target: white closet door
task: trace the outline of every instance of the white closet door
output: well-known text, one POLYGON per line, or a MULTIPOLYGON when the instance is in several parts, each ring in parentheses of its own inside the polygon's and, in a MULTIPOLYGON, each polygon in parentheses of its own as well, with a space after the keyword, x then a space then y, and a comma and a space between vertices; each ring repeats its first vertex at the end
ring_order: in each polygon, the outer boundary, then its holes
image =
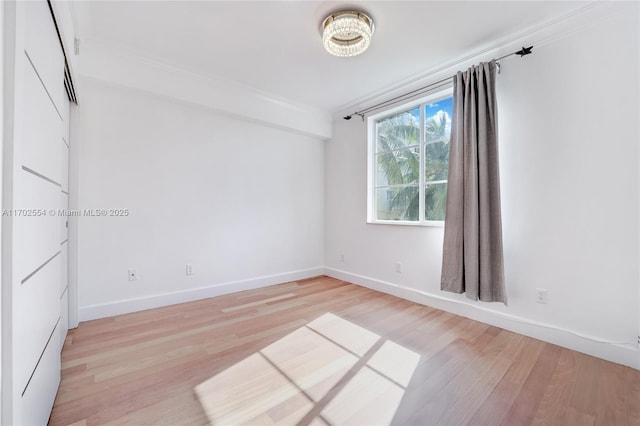
POLYGON ((19 84, 21 93, 15 112, 15 124, 20 130, 14 138, 13 204, 15 209, 22 209, 29 214, 14 216, 13 223, 12 341, 13 363, 13 425, 46 425, 53 405, 60 379, 60 346, 62 322, 61 313, 64 266, 66 257, 61 244, 65 238, 58 210, 62 208, 63 187, 66 183, 63 156, 69 153, 62 140, 64 120, 63 113, 67 101, 64 90, 64 58, 47 1, 39 0, 32 2, 16 2, 20 12, 22 26, 16 29, 22 35, 23 45, 17 51, 16 63, 21 64, 19 84))

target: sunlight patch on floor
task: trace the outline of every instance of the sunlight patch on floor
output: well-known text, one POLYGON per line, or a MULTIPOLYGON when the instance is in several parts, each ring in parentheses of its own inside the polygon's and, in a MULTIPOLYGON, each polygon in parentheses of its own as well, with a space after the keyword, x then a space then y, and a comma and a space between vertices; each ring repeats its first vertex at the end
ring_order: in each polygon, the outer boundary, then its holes
POLYGON ((400 403, 404 393, 404 389, 366 366, 358 372, 346 385, 335 398, 331 400, 327 406, 322 412, 322 417, 332 425, 386 425, 390 423, 400 403))
POLYGON ((326 313, 306 325, 306 326, 346 349, 361 357, 380 339, 380 336, 372 332, 349 321, 343 319, 331 313, 326 313))
POLYGON ((196 393, 212 424, 295 424, 303 420, 318 425, 353 423, 364 424, 385 424, 391 421, 420 358, 418 354, 331 313, 327 313, 212 377, 195 388, 196 393))
POLYGON ((327 339, 308 329, 303 327, 286 336, 282 339, 260 351, 286 378, 302 391, 314 402, 319 401, 349 370, 357 362, 358 358, 349 352, 327 339))
MULTIPOLYGON (((300 419, 314 404, 300 394, 299 390, 284 376, 277 371, 261 354, 256 353, 208 380, 196 387, 196 391, 207 414, 214 424, 243 424, 248 422, 263 423, 270 410, 277 414, 280 407, 285 406, 288 415, 274 420, 284 422, 288 417, 293 424, 300 419), (299 412, 299 418, 293 418, 299 412)), ((264 424, 274 423, 269 421, 264 424)))
POLYGON ((408 386, 410 380, 420 360, 420 355, 402 346, 391 341, 386 341, 382 346, 372 357, 367 363, 367 365, 397 383, 403 387, 408 386))

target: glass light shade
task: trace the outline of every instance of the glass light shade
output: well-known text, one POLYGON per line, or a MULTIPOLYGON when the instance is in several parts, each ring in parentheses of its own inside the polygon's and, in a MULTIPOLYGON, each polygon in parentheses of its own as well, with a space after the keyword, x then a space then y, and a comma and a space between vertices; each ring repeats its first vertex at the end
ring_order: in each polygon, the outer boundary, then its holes
POLYGON ((342 57, 355 56, 365 51, 369 46, 374 29, 373 19, 361 12, 351 11, 342 11, 330 15, 322 22, 323 36, 323 43, 326 50, 333 55, 342 57))

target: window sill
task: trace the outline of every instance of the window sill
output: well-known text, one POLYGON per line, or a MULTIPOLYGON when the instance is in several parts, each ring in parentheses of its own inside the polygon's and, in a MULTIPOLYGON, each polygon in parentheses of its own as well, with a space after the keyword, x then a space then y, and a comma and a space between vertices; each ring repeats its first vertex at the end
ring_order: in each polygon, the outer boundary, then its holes
POLYGON ((408 226, 431 227, 437 227, 444 228, 444 221, 426 221, 422 222, 406 221, 384 220, 367 220, 367 224, 382 225, 391 225, 408 226))

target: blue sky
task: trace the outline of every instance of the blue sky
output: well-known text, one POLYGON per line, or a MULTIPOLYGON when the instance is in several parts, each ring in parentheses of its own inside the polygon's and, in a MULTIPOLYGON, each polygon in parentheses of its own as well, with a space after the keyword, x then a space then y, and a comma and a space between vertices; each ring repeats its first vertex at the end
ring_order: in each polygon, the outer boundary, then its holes
POLYGON ((453 99, 450 97, 428 105, 426 107, 426 117, 427 119, 432 116, 435 115, 438 111, 442 110, 446 112, 451 118, 452 114, 452 103, 453 99))
MULTIPOLYGON (((451 131, 451 120, 452 114, 453 98, 449 97, 427 105, 425 107, 425 121, 432 117, 445 114, 447 118, 447 124, 445 134, 449 138, 451 131)), ((405 117, 417 125, 420 119, 420 108, 418 107, 400 114, 410 114, 405 117)))
MULTIPOLYGON (((452 117, 452 104, 454 98, 450 97, 431 104, 426 105, 426 119, 435 115, 441 110, 447 113, 449 117, 452 117)), ((419 108, 414 109, 409 111, 407 111, 417 119, 419 119, 420 115, 419 108)))

